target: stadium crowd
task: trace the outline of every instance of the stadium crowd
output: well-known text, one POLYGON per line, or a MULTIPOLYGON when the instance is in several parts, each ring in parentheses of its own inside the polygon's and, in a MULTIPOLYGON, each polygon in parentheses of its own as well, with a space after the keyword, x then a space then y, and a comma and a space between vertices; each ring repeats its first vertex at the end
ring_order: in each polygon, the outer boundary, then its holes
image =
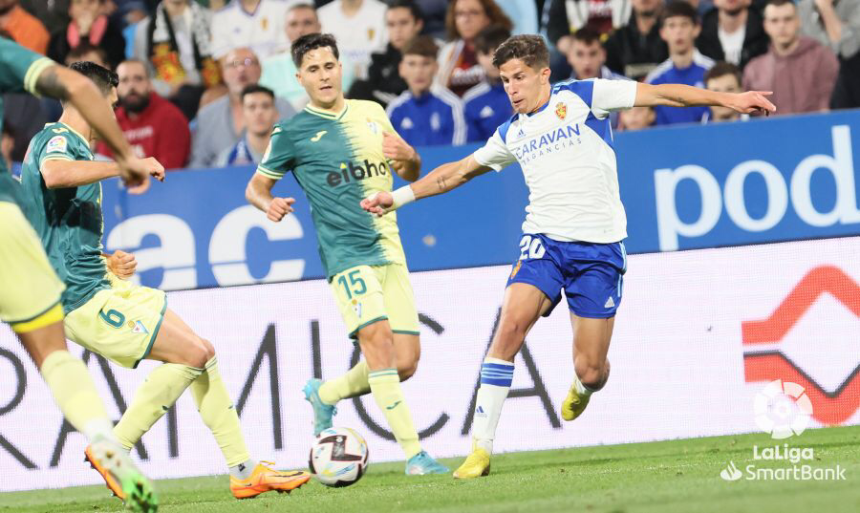
MULTIPOLYGON (((340 44, 346 98, 373 100, 385 106, 394 127, 411 145, 447 145, 486 140, 512 111, 491 58, 496 47, 512 34, 541 33, 552 46, 552 80, 599 78, 694 85, 718 91, 771 90, 780 115, 860 107, 860 0, 569 0, 193 0, 0 0, 0 35, 66 64, 88 59, 115 70, 119 76, 117 117, 124 133, 141 157, 155 157, 168 168, 209 167, 260 163, 274 124, 299 112, 309 99, 296 79, 289 43, 305 34, 323 31, 335 35, 340 44)), ((22 160, 29 140, 46 122, 55 121, 61 112, 58 102, 20 94, 7 96, 1 156, 9 162, 22 160)), ((744 119, 726 108, 633 108, 612 119, 618 131, 681 123, 709 123, 744 119)), ((109 157, 108 148, 99 146, 99 153, 109 157)))

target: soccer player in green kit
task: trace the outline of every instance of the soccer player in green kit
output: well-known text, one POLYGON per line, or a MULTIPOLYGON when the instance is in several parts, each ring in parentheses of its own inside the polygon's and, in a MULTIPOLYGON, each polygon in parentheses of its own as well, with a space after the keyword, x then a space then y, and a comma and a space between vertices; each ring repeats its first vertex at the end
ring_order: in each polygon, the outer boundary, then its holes
POLYGON ((423 451, 399 382, 414 375, 420 354, 418 317, 395 216, 376 218, 359 208, 360 200, 379 191, 391 191, 394 171, 407 181, 417 180, 421 162, 417 152, 397 135, 381 106, 373 102, 344 99, 341 82, 341 67, 336 40, 329 34, 309 34, 294 41, 291 54, 298 70, 297 77, 310 97, 310 104, 294 118, 275 126, 268 150, 246 190, 247 199, 276 223, 291 211, 295 198, 272 197, 272 187, 291 170, 311 203, 322 262, 351 338, 357 340, 365 358, 343 376, 327 381, 309 380, 303 391, 314 409, 316 435, 330 427, 338 400, 371 393, 406 455, 406 475, 440 474, 450 471, 423 451))
MULTIPOLYGON (((19 188, 0 158, 0 320, 9 323, 39 369, 57 404, 68 421, 89 440, 94 462, 116 483, 118 494, 128 509, 145 512, 156 512, 157 498, 150 484, 119 445, 112 432, 113 426, 84 364, 68 352, 63 327, 63 311, 59 301, 64 286, 53 271, 37 236, 19 207, 21 199, 19 188)), ((164 171, 159 164, 136 159, 122 134, 109 107, 89 79, 11 41, 0 36, 0 93, 27 92, 57 98, 73 104, 116 153, 121 178, 129 185, 138 185, 151 173, 164 171)), ((0 97, 0 125, 2 121, 3 104, 0 97)))

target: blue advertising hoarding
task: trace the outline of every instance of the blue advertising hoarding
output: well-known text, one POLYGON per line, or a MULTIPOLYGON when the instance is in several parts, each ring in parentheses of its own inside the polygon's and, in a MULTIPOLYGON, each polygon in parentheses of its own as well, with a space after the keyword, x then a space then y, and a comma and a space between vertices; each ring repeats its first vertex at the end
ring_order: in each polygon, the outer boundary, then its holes
MULTIPOLYGON (((678 127, 617 134, 615 139, 622 199, 628 214, 628 252, 639 253, 759 243, 860 234, 855 155, 860 153, 860 111, 718 125, 678 127)), ((133 251, 137 255, 142 284, 177 289, 317 278, 323 276, 307 200, 290 174, 275 187, 275 195, 297 197, 296 212, 277 225, 245 202, 244 189, 253 172, 251 167, 169 173, 165 184, 154 184, 145 196, 130 196, 113 180, 104 184, 106 249, 133 251)), ((398 212, 402 239, 412 271, 504 264, 514 260, 528 194, 519 166, 512 166, 499 173, 490 173, 449 194, 418 202, 398 212)), ((445 162, 462 158, 478 146, 421 148, 424 173, 445 162)))

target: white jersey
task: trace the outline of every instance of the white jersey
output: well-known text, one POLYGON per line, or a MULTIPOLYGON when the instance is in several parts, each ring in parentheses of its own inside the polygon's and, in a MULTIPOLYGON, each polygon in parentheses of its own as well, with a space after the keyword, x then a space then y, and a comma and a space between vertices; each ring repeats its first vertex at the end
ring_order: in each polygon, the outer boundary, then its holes
POLYGON ((499 171, 516 161, 521 165, 529 192, 529 203, 522 229, 524 233, 542 234, 559 241, 578 241, 594 243, 614 243, 626 238, 626 215, 620 199, 616 160, 609 117, 611 111, 630 108, 634 105, 637 83, 633 81, 593 79, 564 81, 553 86, 549 102, 539 111, 529 115, 517 114, 500 126, 484 147, 473 153, 477 163, 499 171))
POLYGON ((290 46, 285 31, 285 22, 287 10, 296 1, 276 0, 261 0, 256 9, 250 13, 243 8, 240 0, 233 0, 227 5, 212 16, 211 36, 213 56, 218 60, 235 48, 247 47, 254 51, 260 61, 290 46))
POLYGON ((357 79, 367 79, 367 71, 371 61, 371 54, 375 52, 383 52, 388 42, 385 18, 387 5, 377 0, 363 0, 360 8, 352 17, 348 17, 344 14, 341 0, 336 0, 325 5, 318 10, 319 18, 324 32, 333 34, 337 40, 339 52, 345 55, 354 66, 353 73, 357 79))

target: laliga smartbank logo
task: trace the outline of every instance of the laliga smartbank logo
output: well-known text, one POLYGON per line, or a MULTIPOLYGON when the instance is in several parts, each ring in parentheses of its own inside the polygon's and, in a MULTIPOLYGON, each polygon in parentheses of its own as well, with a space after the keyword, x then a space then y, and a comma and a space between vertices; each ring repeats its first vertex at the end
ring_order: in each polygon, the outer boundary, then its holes
MULTIPOLYGON (((839 465, 832 467, 818 467, 811 464, 815 459, 814 449, 810 447, 791 447, 788 442, 778 445, 761 447, 756 444, 753 448, 753 462, 741 469, 732 460, 719 474, 723 480, 731 482, 744 479, 751 481, 837 481, 846 480, 845 469, 839 465)), ((813 407, 802 386, 796 383, 776 380, 769 383, 756 397, 754 403, 755 422, 762 431, 771 435, 773 440, 784 440, 801 435, 808 425, 813 413, 813 407)))

